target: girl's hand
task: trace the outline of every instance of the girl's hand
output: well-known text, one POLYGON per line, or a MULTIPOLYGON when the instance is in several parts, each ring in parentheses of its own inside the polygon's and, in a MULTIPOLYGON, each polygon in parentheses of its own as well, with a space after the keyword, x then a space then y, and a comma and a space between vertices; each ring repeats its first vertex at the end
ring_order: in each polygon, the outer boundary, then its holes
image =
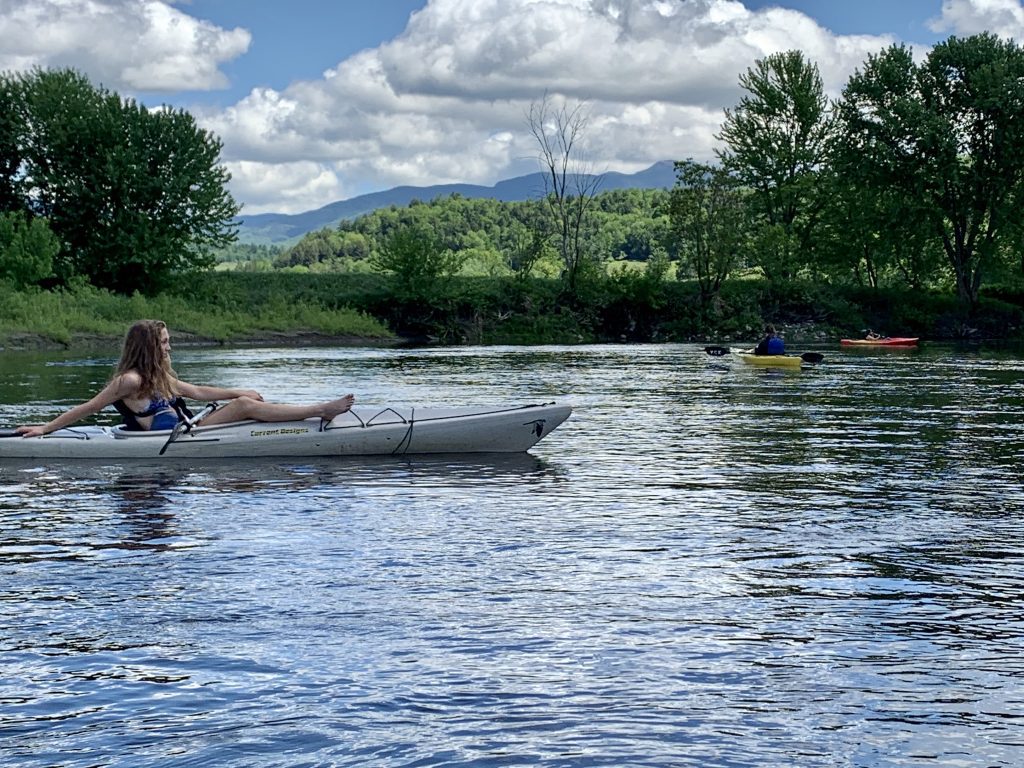
POLYGON ((263 397, 258 391, 252 390, 241 390, 239 396, 245 396, 258 401, 263 401, 263 397))
POLYGON ((15 431, 19 433, 24 437, 40 437, 46 434, 44 427, 44 425, 26 425, 24 426, 17 427, 15 431))

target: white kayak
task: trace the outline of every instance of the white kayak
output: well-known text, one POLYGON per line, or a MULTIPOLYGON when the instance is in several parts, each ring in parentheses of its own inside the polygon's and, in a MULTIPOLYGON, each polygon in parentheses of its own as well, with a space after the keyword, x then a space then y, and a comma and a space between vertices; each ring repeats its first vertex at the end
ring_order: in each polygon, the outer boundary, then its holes
POLYGON ((200 422, 189 430, 130 431, 121 426, 90 426, 65 428, 40 437, 24 438, 8 430, 0 432, 0 458, 56 458, 79 459, 139 458, 219 458, 384 455, 455 453, 510 453, 527 451, 569 417, 570 407, 551 403, 542 405, 444 408, 379 408, 360 406, 328 422, 318 419, 270 423, 247 421, 205 427, 200 422))

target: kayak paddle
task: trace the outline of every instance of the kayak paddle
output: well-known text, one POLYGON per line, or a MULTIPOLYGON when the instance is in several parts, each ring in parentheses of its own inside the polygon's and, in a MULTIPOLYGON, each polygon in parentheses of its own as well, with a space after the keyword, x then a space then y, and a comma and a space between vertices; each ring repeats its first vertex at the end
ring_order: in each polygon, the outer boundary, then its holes
POLYGON ((181 421, 174 427, 168 439, 160 450, 158 455, 163 456, 170 444, 179 438, 183 432, 190 433, 194 425, 198 424, 201 420, 217 409, 218 403, 210 403, 192 418, 188 418, 181 421))

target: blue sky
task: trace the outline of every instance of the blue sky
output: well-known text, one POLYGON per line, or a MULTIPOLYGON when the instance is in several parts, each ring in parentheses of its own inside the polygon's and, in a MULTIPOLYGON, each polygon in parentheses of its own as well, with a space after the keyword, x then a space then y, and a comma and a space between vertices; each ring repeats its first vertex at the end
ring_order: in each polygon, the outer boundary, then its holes
POLYGON ((290 0, 284 2, 249 0, 194 0, 182 6, 189 14, 226 28, 243 27, 252 32, 252 42, 248 52, 222 66, 231 81, 231 87, 216 91, 192 91, 175 96, 210 103, 232 103, 245 96, 252 87, 261 86, 282 89, 295 80, 314 79, 344 58, 398 36, 405 28, 411 13, 425 6, 425 0, 335 0, 290 0))
POLYGON ((823 26, 836 33, 877 35, 892 34, 902 40, 926 43, 937 41, 946 37, 929 30, 927 20, 941 16, 941 1, 935 0, 775 0, 748 0, 743 4, 754 10, 772 6, 781 6, 799 11, 815 19, 823 26))
POLYGON ((0 71, 71 66, 108 88, 154 107, 164 103, 188 110, 223 141, 222 159, 232 175, 231 191, 247 213, 308 211, 353 196, 394 186, 462 182, 485 184, 536 170, 536 150, 525 123, 530 104, 544 95, 586 105, 591 118, 586 136, 586 155, 595 169, 635 172, 659 160, 713 159, 723 112, 739 100, 738 77, 759 58, 796 47, 818 65, 829 94, 838 95, 847 78, 869 55, 897 42, 910 45, 918 56, 951 34, 966 35, 988 30, 1024 41, 1023 0, 565 0, 291 0, 286 3, 249 0, 0 0, 0 71))

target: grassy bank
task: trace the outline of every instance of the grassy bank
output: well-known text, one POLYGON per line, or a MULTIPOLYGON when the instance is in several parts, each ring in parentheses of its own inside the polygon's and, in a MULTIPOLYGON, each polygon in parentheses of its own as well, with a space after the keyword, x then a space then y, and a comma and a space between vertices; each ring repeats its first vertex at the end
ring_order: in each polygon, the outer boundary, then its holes
POLYGON ((0 286, 0 346, 67 346, 78 342, 120 340, 129 324, 140 318, 159 318, 169 323, 178 339, 215 343, 240 343, 249 340, 301 335, 308 341, 311 336, 383 342, 394 340, 394 335, 381 322, 357 310, 346 308, 326 308, 317 304, 298 301, 291 295, 278 294, 259 303, 241 300, 231 306, 192 296, 183 290, 150 298, 140 296, 124 297, 86 286, 64 291, 14 291, 0 286))
POLYGON ((90 340, 120 339, 127 325, 141 317, 157 317, 169 322, 177 340, 231 344, 268 342, 306 344, 322 341, 385 344, 401 339, 438 343, 507 344, 679 341, 749 341, 758 337, 767 321, 776 324, 792 342, 827 342, 861 334, 866 327, 894 335, 911 335, 933 340, 996 339, 1020 340, 1024 335, 1024 290, 1008 287, 988 291, 977 307, 967 308, 949 294, 890 289, 884 290, 831 286, 809 282, 777 286, 758 279, 729 281, 714 299, 703 303, 692 281, 648 281, 642 273, 618 275, 584 285, 570 301, 555 279, 459 278, 425 287, 400 289, 378 274, 215 273, 176 284, 159 297, 122 297, 86 286, 58 292, 0 290, 0 346, 71 345, 90 340))

